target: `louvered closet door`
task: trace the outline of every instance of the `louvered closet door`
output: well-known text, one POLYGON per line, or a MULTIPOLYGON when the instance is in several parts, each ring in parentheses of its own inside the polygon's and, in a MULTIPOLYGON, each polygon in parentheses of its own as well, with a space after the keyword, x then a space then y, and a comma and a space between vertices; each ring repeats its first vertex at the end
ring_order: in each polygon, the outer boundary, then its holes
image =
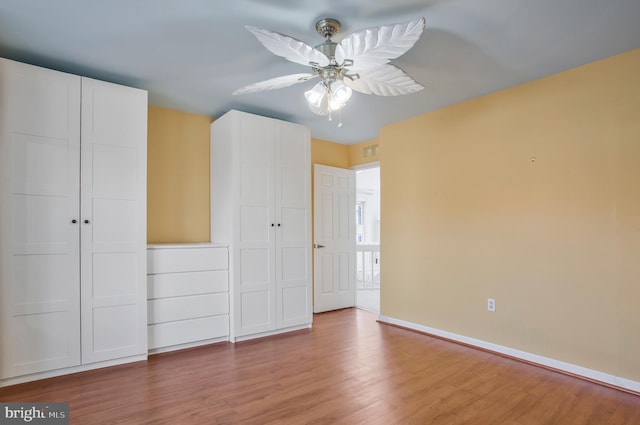
POLYGON ((142 354, 147 352, 146 310, 146 172, 147 95, 144 91, 84 78, 82 82, 82 173, 81 206, 82 342, 82 362, 88 363, 142 354))
POLYGON ((4 378, 77 365, 80 361, 79 262, 79 195, 80 77, 0 59, 0 300, 0 377, 4 378))

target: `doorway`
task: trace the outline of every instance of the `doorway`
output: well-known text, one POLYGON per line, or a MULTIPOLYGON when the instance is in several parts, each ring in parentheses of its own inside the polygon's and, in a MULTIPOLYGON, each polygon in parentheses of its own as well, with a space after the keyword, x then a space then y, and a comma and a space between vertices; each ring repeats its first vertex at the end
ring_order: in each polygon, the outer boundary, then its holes
POLYGON ((379 314, 380 310, 380 186, 380 166, 375 166, 356 170, 356 205, 355 209, 356 221, 356 292, 355 307, 379 314))

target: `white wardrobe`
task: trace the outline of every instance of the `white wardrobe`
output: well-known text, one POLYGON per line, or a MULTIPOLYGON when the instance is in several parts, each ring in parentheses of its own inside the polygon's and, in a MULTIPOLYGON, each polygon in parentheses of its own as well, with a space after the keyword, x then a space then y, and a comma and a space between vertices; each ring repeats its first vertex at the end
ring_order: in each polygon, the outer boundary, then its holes
POLYGON ((146 166, 147 92, 11 61, 0 58, 0 385, 9 383, 146 358, 147 346, 146 306, 146 166))
POLYGON ((212 123, 211 128, 211 241, 229 245, 229 273, 231 306, 230 319, 230 339, 234 341, 310 327, 312 320, 311 225, 310 132, 304 126, 232 110, 212 123))

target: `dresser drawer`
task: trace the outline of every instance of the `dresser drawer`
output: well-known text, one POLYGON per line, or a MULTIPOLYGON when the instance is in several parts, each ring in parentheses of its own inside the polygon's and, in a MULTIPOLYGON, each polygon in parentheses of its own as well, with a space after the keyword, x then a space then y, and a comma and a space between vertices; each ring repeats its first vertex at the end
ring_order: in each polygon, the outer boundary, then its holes
POLYGON ((148 299, 153 299, 202 294, 224 292, 228 291, 228 270, 214 270, 212 271, 206 271, 175 273, 156 274, 147 276, 147 293, 148 299))
POLYGON ((148 274, 170 273, 228 269, 228 252, 226 247, 189 247, 187 248, 173 248, 147 249, 147 256, 148 274))
POLYGON ((209 339, 227 337, 229 333, 229 322, 228 315, 216 316, 165 323, 148 326, 148 340, 149 348, 153 349, 172 346, 181 344, 192 343, 209 339))
POLYGON ((228 296, 227 292, 218 294, 211 294, 161 299, 149 300, 147 306, 148 324, 154 324, 173 321, 191 319, 200 317, 229 314, 228 296))

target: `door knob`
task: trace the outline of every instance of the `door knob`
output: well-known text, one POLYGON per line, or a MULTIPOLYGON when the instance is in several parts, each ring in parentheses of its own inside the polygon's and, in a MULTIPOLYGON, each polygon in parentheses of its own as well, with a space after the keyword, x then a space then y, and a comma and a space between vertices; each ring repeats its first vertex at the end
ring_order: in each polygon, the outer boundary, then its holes
POLYGON ((84 222, 85 224, 89 224, 91 222, 87 219, 85 219, 84 222))
POLYGON ((323 248, 326 246, 324 245, 318 244, 314 244, 313 247, 316 248, 323 248))
POLYGON ((73 224, 75 224, 79 221, 76 219, 72 219, 71 222, 73 224))

